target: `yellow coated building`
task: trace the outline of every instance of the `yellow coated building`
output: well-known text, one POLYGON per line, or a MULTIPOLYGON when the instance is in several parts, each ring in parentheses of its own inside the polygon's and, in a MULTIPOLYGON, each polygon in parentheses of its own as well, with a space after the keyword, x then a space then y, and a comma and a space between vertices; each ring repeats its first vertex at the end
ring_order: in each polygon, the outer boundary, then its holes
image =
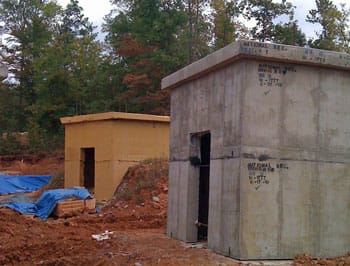
POLYGON ((146 159, 155 158, 169 158, 169 124, 170 120, 168 116, 161 116, 114 112, 105 113, 67 117, 61 118, 61 123, 65 125, 65 187, 78 186, 83 186, 89 189, 95 196, 98 201, 111 199, 128 168, 134 164, 146 159))

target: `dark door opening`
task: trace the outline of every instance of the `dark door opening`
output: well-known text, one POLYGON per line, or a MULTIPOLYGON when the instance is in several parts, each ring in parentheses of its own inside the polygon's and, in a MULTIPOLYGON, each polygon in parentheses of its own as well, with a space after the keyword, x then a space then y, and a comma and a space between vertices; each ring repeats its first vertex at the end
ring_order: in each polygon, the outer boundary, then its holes
POLYGON ((209 186, 210 164, 210 156, 211 136, 209 132, 200 136, 200 164, 199 168, 200 172, 199 179, 199 195, 198 218, 198 232, 197 236, 198 240, 207 240, 208 230, 208 221, 209 199, 209 186))
POLYGON ((82 149, 83 157, 83 183, 82 185, 89 190, 89 192, 93 193, 94 192, 95 182, 95 149, 93 148, 84 148, 82 149))

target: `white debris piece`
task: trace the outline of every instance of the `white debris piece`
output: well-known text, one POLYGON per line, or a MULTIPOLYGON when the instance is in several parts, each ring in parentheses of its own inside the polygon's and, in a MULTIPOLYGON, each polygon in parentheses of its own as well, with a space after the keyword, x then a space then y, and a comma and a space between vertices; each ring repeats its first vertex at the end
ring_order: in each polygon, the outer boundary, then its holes
POLYGON ((111 236, 112 234, 114 233, 107 230, 103 233, 99 234, 95 234, 91 235, 93 239, 98 240, 96 241, 101 241, 105 240, 110 239, 110 234, 111 236))
POLYGON ((153 196, 152 199, 153 202, 160 202, 160 201, 159 197, 155 196, 153 196))

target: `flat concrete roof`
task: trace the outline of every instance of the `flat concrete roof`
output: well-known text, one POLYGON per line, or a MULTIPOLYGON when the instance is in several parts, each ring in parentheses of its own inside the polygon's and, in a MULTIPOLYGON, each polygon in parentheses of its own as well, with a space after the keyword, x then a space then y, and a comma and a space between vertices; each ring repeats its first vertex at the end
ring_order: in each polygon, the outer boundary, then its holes
POLYGON ((350 54, 336 52, 316 49, 269 43, 264 43, 253 41, 237 41, 191 64, 168 76, 162 79, 161 89, 171 89, 198 78, 208 73, 232 63, 241 59, 262 59, 268 61, 287 63, 291 63, 303 65, 310 65, 350 71, 350 54))
POLYGON ((166 122, 170 122, 170 117, 168 116, 162 116, 143 114, 130 113, 116 112, 108 112, 106 113, 102 113, 83 115, 68 117, 64 117, 60 119, 62 124, 66 125, 67 124, 71 124, 89 122, 97 121, 112 120, 132 120, 143 121, 166 122))

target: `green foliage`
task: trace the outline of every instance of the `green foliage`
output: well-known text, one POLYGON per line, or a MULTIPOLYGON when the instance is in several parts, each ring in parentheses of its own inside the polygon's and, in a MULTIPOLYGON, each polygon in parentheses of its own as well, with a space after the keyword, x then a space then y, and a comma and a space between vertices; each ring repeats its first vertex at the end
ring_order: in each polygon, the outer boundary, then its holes
POLYGON ((168 93, 160 91, 160 82, 161 78, 170 73, 184 64, 184 56, 180 54, 182 50, 177 45, 177 37, 176 33, 180 32, 186 21, 186 17, 181 2, 177 1, 142 0, 126 1, 115 1, 116 4, 122 4, 126 9, 113 17, 114 14, 110 14, 104 29, 108 31, 107 40, 112 46, 116 52, 115 63, 115 67, 122 71, 118 74, 122 76, 120 86, 116 96, 119 102, 125 103, 123 111, 149 113, 165 114, 169 113, 169 106, 168 93))
POLYGON ((33 61, 42 55, 42 47, 50 41, 51 34, 55 27, 56 20, 61 8, 53 2, 49 1, 30 0, 26 1, 8 0, 3 0, 0 5, 0 21, 4 22, 4 30, 11 35, 7 40, 9 45, 2 47, 2 56, 4 61, 10 66, 9 70, 17 79, 19 83, 18 88, 21 105, 31 104, 35 101, 35 97, 33 77, 34 72, 33 65, 33 61))
MULTIPOLYGON (((82 9, 76 0, 72 0, 64 10, 53 1, 39 1, 35 0, 25 1, 5 0, 0 3, 0 18, 5 24, 5 29, 10 35, 7 45, 2 45, 1 56, 18 82, 7 89, 7 94, 12 99, 12 103, 19 112, 18 116, 15 111, 12 119, 7 119, 7 130, 28 130, 32 150, 51 149, 63 145, 63 128, 58 119, 63 116, 88 113, 92 111, 104 111, 104 107, 97 109, 96 98, 104 97, 99 92, 99 86, 102 87, 101 80, 106 78, 101 73, 100 65, 102 64, 100 43, 96 42, 92 24, 82 15, 82 9), (10 127, 11 121, 19 121, 15 124, 10 127)), ((10 105, 5 105, 4 110, 0 110, 2 115, 12 109, 10 105)))
POLYGON ((6 136, 2 134, 0 136, 0 155, 12 155, 19 154, 22 150, 23 148, 21 144, 18 140, 15 134, 13 134, 7 133, 6 136))
POLYGON ((7 132, 20 132, 25 131, 24 122, 25 112, 22 105, 20 103, 19 91, 17 87, 2 83, 0 83, 0 134, 7 132))
POLYGON ((275 25, 275 27, 273 35, 273 40, 274 42, 283 44, 299 46, 305 46, 306 44, 306 37, 304 33, 302 32, 298 26, 296 21, 292 21, 294 22, 283 23, 285 24, 279 24, 275 25))
POLYGON ((285 15, 290 16, 290 20, 292 20, 294 13, 294 8, 291 3, 285 0, 281 0, 281 3, 276 3, 272 0, 244 0, 241 4, 245 11, 246 18, 249 20, 254 18, 256 21, 256 26, 253 27, 251 33, 253 38, 262 42, 267 41, 272 41, 274 36, 274 29, 275 27, 274 20, 280 16, 285 15))
MULTIPOLYGON (((97 42, 94 27, 84 15, 78 0, 71 0, 67 7, 62 7, 52 0, 1 0, 0 5, 0 26, 9 36, 4 44, 0 46, 0 60, 8 66, 13 81, 8 83, 0 83, 0 133, 29 131, 30 151, 45 150, 52 150, 63 146, 63 129, 59 119, 64 116, 111 111, 117 111, 162 114, 169 114, 169 91, 160 91, 160 84, 163 77, 194 61, 199 59, 237 39, 250 39, 302 46, 306 45, 305 36, 293 18, 294 8, 287 0, 161 0, 118 0, 112 1, 118 11, 112 11, 106 18, 104 29, 107 35, 105 43, 97 42), (256 25, 250 30, 239 21, 242 16, 256 21, 256 25), (276 20, 284 17, 288 20, 282 23, 276 20)), ((309 46, 317 48, 349 52, 349 10, 343 5, 337 6, 330 0, 316 0, 316 9, 310 10, 307 20, 311 23, 319 24, 323 27, 315 40, 309 40, 309 46)), ((13 138, 6 141, 1 140, 0 151, 10 153, 19 151, 18 143, 13 138)), ((138 184, 141 187, 148 184, 138 184)))
POLYGON ((208 9, 210 1, 206 0, 187 0, 183 2, 187 18, 187 26, 183 32, 183 40, 184 44, 188 47, 187 63, 191 63, 205 56, 211 52, 209 45, 212 38, 210 34, 210 19, 208 15, 206 15, 205 10, 208 9))
POLYGON ((227 3, 227 1, 221 0, 212 0, 212 6, 214 10, 213 15, 213 20, 214 28, 213 26, 214 41, 214 45, 215 49, 221 48, 234 41, 235 39, 235 27, 232 19, 238 12, 238 8, 234 4, 236 3, 227 3))
POLYGON ((340 4, 340 9, 330 0, 316 0, 316 9, 309 10, 309 14, 307 17, 307 21, 314 24, 320 24, 322 28, 321 32, 317 33, 318 37, 317 39, 309 41, 309 45, 312 47, 321 49, 338 51, 349 52, 349 44, 350 40, 349 31, 349 20, 350 10, 346 8, 344 4, 340 4))

